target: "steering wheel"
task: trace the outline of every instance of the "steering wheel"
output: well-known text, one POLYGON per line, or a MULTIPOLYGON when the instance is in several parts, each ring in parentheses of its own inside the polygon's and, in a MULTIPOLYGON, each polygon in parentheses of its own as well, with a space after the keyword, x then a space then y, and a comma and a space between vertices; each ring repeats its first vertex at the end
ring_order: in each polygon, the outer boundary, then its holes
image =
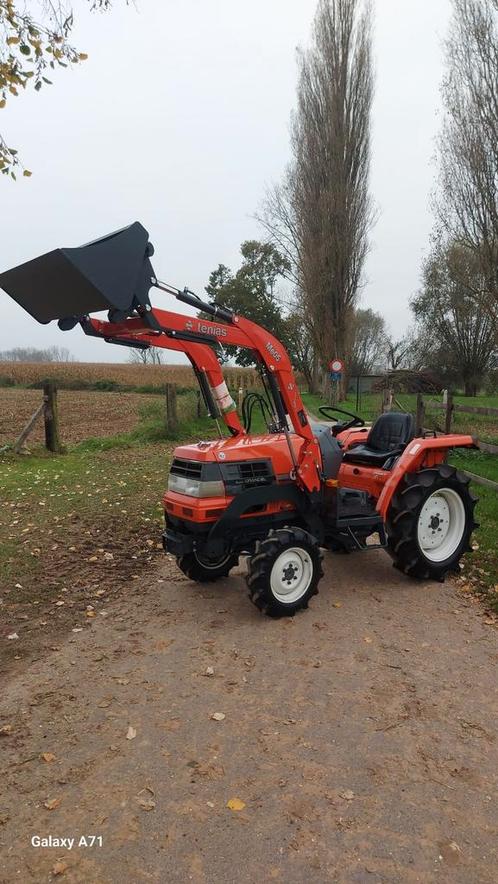
POLYGON ((358 415, 337 407, 335 406, 321 406, 318 410, 325 417, 329 419, 335 419, 326 412, 334 412, 345 415, 352 419, 349 421, 340 421, 331 429, 334 436, 341 432, 354 427, 365 427, 365 420, 358 415))

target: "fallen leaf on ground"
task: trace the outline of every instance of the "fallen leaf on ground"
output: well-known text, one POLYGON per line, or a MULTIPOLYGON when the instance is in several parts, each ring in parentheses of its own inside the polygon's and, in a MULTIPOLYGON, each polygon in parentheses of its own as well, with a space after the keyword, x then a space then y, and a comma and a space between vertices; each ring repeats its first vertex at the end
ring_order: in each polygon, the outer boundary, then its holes
POLYGON ((214 674, 214 669, 212 666, 208 666, 205 671, 205 675, 208 676, 213 676, 214 674))
POLYGON ((138 793, 137 798, 138 803, 141 808, 148 811, 154 810, 156 805, 153 799, 154 793, 153 789, 149 787, 146 787, 138 793))
POLYGON ((57 861, 54 865, 52 869, 52 875, 56 876, 64 874, 68 867, 68 864, 62 861, 57 861))
POLYGON ((213 712, 210 718, 216 721, 221 721, 225 719, 225 714, 221 712, 213 712))
POLYGON ((8 724, 0 727, 0 735, 8 735, 12 733, 12 725, 8 724))
POLYGON ((446 841, 438 842, 438 846, 440 851, 440 859, 444 860, 450 865, 454 865, 458 864, 460 860, 461 848, 455 841, 450 840, 446 841))
POLYGON ((334 602, 333 605, 335 608, 339 608, 342 607, 342 602, 334 602))
POLYGON ((99 708, 108 708, 111 704, 112 700, 110 699, 104 699, 97 704, 99 708))
POLYGON ((15 632, 12 633, 7 635, 7 639, 10 640, 14 640, 19 639, 19 637, 17 633, 15 632))
POLYGON ((348 789, 343 791, 339 793, 340 797, 348 801, 353 800, 354 796, 354 792, 352 790, 348 789))
POLYGON ((53 753, 47 752, 45 752, 40 755, 41 760, 47 763, 51 763, 51 762, 55 761, 56 757, 53 753))
POLYGON ((165 722, 160 726, 169 732, 173 732, 177 730, 181 727, 181 721, 178 719, 172 719, 165 722))
POLYGON ((61 802, 61 798, 55 798, 49 800, 47 799, 44 803, 44 807, 49 810, 53 810, 60 806, 61 802))
POLYGON ((372 638, 368 636, 365 636, 364 638, 364 642, 367 643, 372 643, 372 638))
POLYGON ((142 797, 138 799, 138 803, 141 808, 146 811, 154 810, 156 805, 154 800, 150 798, 142 797))
POLYGON ((244 801, 239 798, 233 798, 228 800, 226 805, 230 810, 235 811, 240 811, 244 809, 246 805, 244 801))
POLYGON ((154 649, 160 651, 165 650, 170 647, 170 646, 174 641, 174 639, 161 639, 155 642, 154 649))
POLYGON ((137 733, 136 729, 131 726, 130 725, 126 734, 126 739, 131 740, 132 740, 136 737, 137 733))

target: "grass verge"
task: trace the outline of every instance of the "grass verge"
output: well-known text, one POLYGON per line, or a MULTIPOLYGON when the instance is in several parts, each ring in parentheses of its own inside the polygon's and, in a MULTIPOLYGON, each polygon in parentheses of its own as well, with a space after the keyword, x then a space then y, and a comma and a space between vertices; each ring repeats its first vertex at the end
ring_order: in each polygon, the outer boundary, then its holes
POLYGON ((106 613, 105 606, 123 590, 133 591, 133 580, 143 575, 162 554, 161 534, 163 529, 162 496, 166 487, 172 453, 178 439, 210 438, 213 434, 213 423, 206 418, 186 417, 174 434, 165 432, 162 402, 152 402, 142 410, 140 422, 133 431, 112 437, 91 439, 67 449, 65 455, 53 456, 40 447, 30 455, 20 457, 7 452, 0 461, 0 613, 0 662, 9 665, 30 657, 44 647, 51 647, 59 631, 88 626, 95 615, 106 613), (10 641, 8 635, 19 636, 10 641))
MULTIPOLYGON (((498 528, 498 491, 472 483, 472 491, 479 499, 476 508, 476 518, 480 526, 474 534, 474 539, 477 546, 472 555, 465 556, 463 560, 464 567, 462 577, 482 598, 488 608, 498 614, 498 552, 497 548, 498 528)), ((459 469, 465 470, 492 480, 498 482, 498 457, 478 451, 466 451, 462 449, 453 451, 449 460, 459 469)))

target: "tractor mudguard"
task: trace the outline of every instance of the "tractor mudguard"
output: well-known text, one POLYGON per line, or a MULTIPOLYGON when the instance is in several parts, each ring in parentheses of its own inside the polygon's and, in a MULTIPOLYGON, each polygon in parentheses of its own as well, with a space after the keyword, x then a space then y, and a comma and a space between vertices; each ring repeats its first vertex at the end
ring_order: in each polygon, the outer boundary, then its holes
POLYGON ((433 466, 444 461, 449 450, 458 447, 465 447, 476 448, 475 439, 469 435, 452 434, 433 438, 415 438, 407 446, 390 473, 377 502, 377 510, 385 521, 391 500, 404 476, 407 474, 416 472, 423 467, 433 466))
POLYGON ((230 534, 239 522, 240 517, 252 507, 272 502, 288 501, 294 505, 310 531, 321 541, 323 540, 323 527, 322 522, 316 511, 322 500, 320 492, 312 493, 305 493, 294 483, 287 484, 274 484, 263 487, 248 489, 235 496, 216 523, 212 527, 208 536, 208 543, 212 543, 230 534))
POLYGON ((150 309, 148 294, 154 272, 149 257, 153 252, 148 232, 138 221, 131 225, 80 247, 56 249, 0 274, 0 286, 35 319, 44 324, 56 319, 60 320, 61 328, 68 328, 89 313, 108 309, 112 316, 120 315, 124 318, 139 306, 150 309))

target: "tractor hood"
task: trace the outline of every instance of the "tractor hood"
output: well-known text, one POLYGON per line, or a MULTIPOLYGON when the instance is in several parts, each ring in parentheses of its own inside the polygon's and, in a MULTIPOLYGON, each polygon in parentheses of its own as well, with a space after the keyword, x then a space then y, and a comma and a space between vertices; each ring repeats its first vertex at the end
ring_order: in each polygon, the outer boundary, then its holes
POLYGON ((0 287, 41 324, 60 319, 60 328, 71 327, 82 317, 93 312, 109 310, 115 320, 129 316, 135 308, 150 304, 148 294, 154 272, 149 258, 154 252, 147 231, 138 221, 129 226, 77 248, 59 248, 45 254, 0 274, 0 287))

